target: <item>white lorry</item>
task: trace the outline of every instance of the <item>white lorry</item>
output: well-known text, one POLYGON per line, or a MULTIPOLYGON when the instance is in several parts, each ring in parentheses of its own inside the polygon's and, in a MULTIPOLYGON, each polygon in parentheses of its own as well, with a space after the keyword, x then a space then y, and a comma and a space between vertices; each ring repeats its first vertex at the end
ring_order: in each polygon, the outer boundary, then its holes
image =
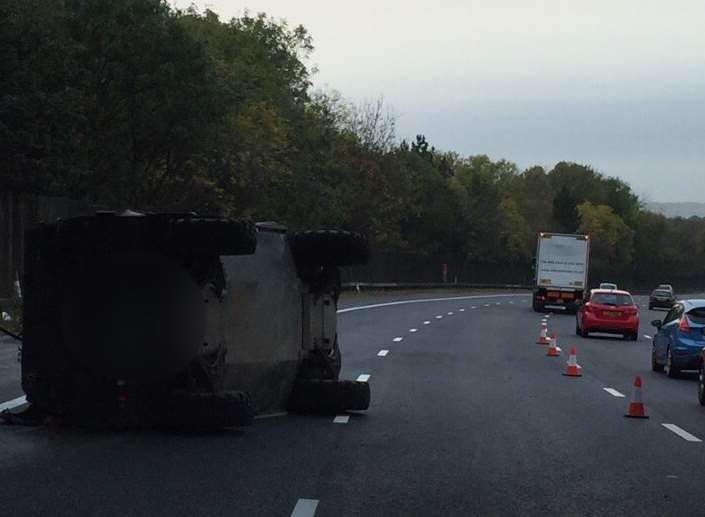
POLYGON ((549 233, 540 233, 538 237, 537 250, 535 265, 535 284, 533 292, 533 309, 539 313, 549 309, 567 312, 576 312, 582 301, 587 284, 590 238, 586 235, 576 235, 549 233))

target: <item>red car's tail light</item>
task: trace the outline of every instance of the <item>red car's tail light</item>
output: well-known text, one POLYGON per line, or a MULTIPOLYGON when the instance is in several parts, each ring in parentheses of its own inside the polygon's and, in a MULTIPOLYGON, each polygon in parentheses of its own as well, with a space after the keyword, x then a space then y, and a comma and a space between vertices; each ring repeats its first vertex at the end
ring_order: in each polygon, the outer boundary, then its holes
POLYGON ((624 311, 626 315, 630 316, 634 316, 638 314, 638 311, 636 307, 627 307, 624 311))
POLYGON ((594 313, 597 311, 596 307, 589 302, 588 302, 583 306, 585 307, 585 311, 590 313, 594 313))

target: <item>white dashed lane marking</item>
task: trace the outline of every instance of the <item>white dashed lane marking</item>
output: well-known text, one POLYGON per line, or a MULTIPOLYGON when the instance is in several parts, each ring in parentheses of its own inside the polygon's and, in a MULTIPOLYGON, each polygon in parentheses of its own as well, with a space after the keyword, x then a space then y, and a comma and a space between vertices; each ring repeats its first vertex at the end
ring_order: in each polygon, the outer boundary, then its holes
POLYGON ((663 426, 676 434, 687 441, 692 442, 701 442, 702 440, 689 433, 681 428, 674 424, 662 423, 662 427, 663 426))
POLYGON ((484 304, 484 307, 490 307, 490 304, 484 304))
POLYGON ((477 309, 477 307, 476 306, 472 306, 471 309, 477 309))
POLYGON ((401 342, 403 339, 403 337, 395 337, 393 340, 393 342, 401 342))
POLYGON ((460 308, 459 311, 460 312, 465 312, 465 309, 464 308, 460 308))
POLYGON ((646 334, 645 333, 643 337, 646 339, 653 339, 652 336, 646 334))
POLYGON ((409 332, 413 333, 417 332, 418 329, 414 328, 410 328, 412 329, 409 329, 409 332))
POLYGON ((501 305, 501 302, 497 302, 498 303, 494 304, 498 306, 501 305))
POLYGON ((437 314, 436 319, 442 319, 443 317, 442 315, 438 315, 437 314))
POLYGON ((357 377, 359 378, 355 379, 359 382, 368 382, 370 375, 368 374, 362 374, 357 377))
POLYGON ((451 311, 450 311, 446 314, 451 315, 455 314, 451 311))
POLYGON ((26 397, 27 396, 23 396, 0 404, 0 412, 7 410, 9 410, 24 404, 27 402, 26 397))
POLYGON ((313 517, 315 514, 319 501, 320 500, 314 499, 299 499, 296 504, 290 516, 291 517, 313 517))
POLYGON ((607 387, 603 387, 603 391, 604 390, 614 396, 614 397, 623 398, 625 397, 625 395, 615 389, 607 387))
POLYGON ((431 322, 427 320, 428 321, 424 321, 423 324, 425 325, 429 325, 431 322))
POLYGON ((342 424, 346 424, 349 422, 349 418, 351 418, 347 415, 339 415, 334 418, 333 423, 342 424))
POLYGON ((382 357, 386 356, 389 352, 389 350, 383 349, 379 351, 377 355, 381 357, 382 357))

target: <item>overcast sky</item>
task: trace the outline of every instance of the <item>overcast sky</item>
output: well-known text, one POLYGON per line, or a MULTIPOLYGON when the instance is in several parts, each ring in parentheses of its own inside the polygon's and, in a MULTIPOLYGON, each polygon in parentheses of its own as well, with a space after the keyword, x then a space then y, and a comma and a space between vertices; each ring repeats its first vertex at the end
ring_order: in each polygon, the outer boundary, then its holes
MULTIPOLYGON (((589 164, 599 171, 628 181, 639 195, 650 201, 705 201, 705 0, 579 0, 404 0, 350 1, 320 0, 208 0, 195 3, 219 13, 224 21, 247 10, 287 19, 291 25, 303 24, 314 38, 315 51, 308 64, 318 66, 315 87, 334 88, 353 101, 383 96, 398 116, 398 137, 410 139, 420 132, 437 148, 512 160, 522 168, 536 164, 549 167, 563 159, 589 164)), ((191 1, 175 0, 171 3, 185 8, 191 1)))

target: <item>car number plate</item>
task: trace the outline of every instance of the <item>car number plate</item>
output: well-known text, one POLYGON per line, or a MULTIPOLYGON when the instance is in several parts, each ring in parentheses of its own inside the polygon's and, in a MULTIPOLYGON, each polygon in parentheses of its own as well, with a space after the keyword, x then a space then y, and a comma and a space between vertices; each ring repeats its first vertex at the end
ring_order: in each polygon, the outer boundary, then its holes
POLYGON ((608 317, 618 317, 622 314, 620 312, 610 311, 603 311, 603 316, 608 317))

